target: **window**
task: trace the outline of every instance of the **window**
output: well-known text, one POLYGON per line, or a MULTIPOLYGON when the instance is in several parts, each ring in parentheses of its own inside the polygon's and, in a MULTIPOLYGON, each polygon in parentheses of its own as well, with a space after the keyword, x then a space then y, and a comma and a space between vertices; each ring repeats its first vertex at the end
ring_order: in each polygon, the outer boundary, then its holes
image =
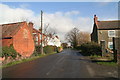
POLYGON ((108 42, 108 48, 113 49, 113 42, 108 42))
POLYGON ((115 37, 115 30, 112 30, 108 31, 108 36, 111 37, 115 37))
POLYGON ((38 41, 38 36, 36 36, 36 41, 38 41))
POLYGON ((38 42, 34 42, 36 43, 37 46, 38 44, 38 42))

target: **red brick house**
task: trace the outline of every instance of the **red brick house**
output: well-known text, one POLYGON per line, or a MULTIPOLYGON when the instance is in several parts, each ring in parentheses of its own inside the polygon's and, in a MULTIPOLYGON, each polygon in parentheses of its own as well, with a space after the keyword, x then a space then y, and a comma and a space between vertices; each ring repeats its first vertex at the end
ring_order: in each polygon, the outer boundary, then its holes
MULTIPOLYGON (((41 31, 34 28, 33 27, 33 31, 32 32, 35 45, 35 46, 39 46, 41 43, 41 31)), ((43 45, 44 46, 45 46, 45 42, 47 41, 45 41, 47 38, 45 34, 44 33, 42 37, 43 45)))
POLYGON ((16 22, 18 23, 13 23, 0 25, 1 28, 2 26, 2 46, 8 46, 12 45, 17 52, 24 57, 28 57, 33 53, 34 49, 34 42, 32 34, 33 27, 33 23, 29 22, 30 23, 24 22, 16 22))
POLYGON ((33 27, 33 31, 32 31, 34 42, 36 46, 40 45, 40 41, 41 43, 40 38, 40 31, 34 28, 33 27))

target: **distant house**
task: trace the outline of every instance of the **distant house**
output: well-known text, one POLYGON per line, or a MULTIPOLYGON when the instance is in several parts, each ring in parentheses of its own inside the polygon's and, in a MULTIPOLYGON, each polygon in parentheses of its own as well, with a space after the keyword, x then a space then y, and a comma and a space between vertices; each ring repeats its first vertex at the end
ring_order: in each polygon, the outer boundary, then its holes
POLYGON ((29 22, 30 23, 24 22, 16 22, 18 23, 13 23, 0 25, 0 26, 2 29, 2 40, 1 38, 2 42, 2 46, 10 46, 12 45, 17 52, 22 56, 24 57, 28 57, 33 53, 34 49, 34 43, 32 33, 33 23, 29 22))
POLYGON ((68 48, 68 43, 63 43, 61 44, 63 48, 68 48))
POLYGON ((47 45, 50 45, 60 47, 61 46, 61 42, 58 36, 54 36, 50 37, 47 37, 51 39, 48 39, 48 41, 47 45))
MULTIPOLYGON (((58 36, 48 35, 47 36, 44 32, 42 38, 43 47, 49 45, 60 47, 61 45, 61 44, 60 40, 58 36)), ((40 46, 41 44, 41 31, 34 28, 33 27, 33 31, 32 32, 35 45, 36 46, 40 46)))
POLYGON ((100 44, 100 41, 105 41, 105 47, 111 49, 113 49, 113 43, 112 38, 115 37, 120 37, 120 25, 117 24, 120 23, 120 20, 106 21, 98 21, 98 18, 95 14, 94 16, 94 21, 93 30, 91 34, 91 41, 92 41, 96 42, 100 44))

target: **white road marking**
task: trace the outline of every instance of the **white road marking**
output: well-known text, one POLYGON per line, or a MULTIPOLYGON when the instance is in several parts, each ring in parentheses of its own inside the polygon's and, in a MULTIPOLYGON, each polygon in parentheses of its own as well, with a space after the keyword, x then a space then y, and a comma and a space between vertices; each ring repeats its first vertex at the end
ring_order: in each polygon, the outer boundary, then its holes
POLYGON ((92 68, 88 65, 86 65, 87 69, 91 76, 92 78, 95 74, 92 68))
POLYGON ((55 63, 53 67, 52 65, 52 68, 45 74, 48 75, 54 70, 55 66, 56 65, 61 62, 63 60, 64 56, 63 57, 59 59, 56 63, 56 64, 55 63))

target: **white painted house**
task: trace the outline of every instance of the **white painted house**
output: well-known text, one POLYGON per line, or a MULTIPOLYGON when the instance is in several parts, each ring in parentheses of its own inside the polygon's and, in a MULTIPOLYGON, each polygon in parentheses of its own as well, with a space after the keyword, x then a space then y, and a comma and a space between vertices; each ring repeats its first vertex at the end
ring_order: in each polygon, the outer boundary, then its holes
POLYGON ((58 36, 54 36, 48 40, 48 44, 46 45, 50 45, 60 47, 61 46, 61 42, 58 36))

